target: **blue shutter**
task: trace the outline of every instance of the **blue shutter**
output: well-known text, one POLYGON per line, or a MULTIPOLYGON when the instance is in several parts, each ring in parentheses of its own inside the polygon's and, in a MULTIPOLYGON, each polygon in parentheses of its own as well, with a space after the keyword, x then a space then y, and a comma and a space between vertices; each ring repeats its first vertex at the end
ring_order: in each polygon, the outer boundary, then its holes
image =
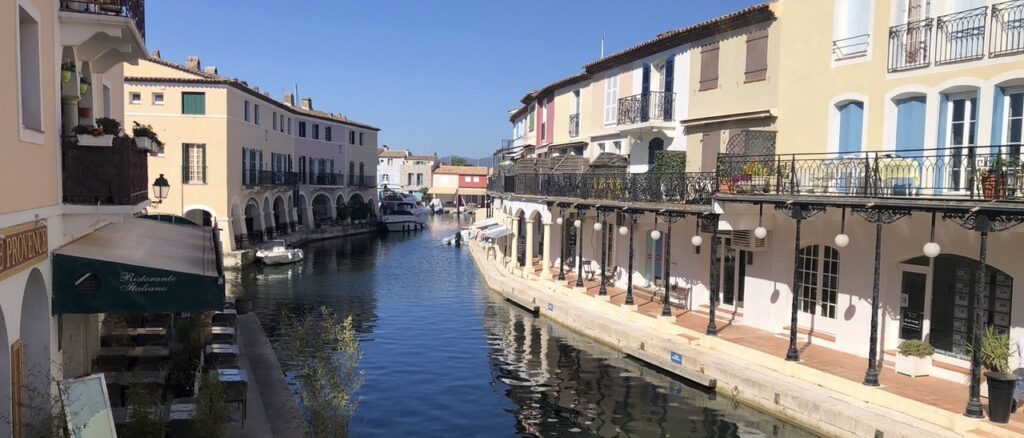
POLYGON ((903 151, 918 149, 923 149, 924 145, 926 101, 925 97, 910 97, 912 98, 903 99, 896 102, 897 110, 897 119, 896 150, 903 151))
POLYGON ((862 148, 863 118, 863 102, 850 102, 839 107, 840 118, 839 141, 839 153, 847 153, 860 152, 862 148))
POLYGON ((648 63, 644 63, 642 67, 642 94, 646 94, 650 91, 651 69, 651 65, 648 63))

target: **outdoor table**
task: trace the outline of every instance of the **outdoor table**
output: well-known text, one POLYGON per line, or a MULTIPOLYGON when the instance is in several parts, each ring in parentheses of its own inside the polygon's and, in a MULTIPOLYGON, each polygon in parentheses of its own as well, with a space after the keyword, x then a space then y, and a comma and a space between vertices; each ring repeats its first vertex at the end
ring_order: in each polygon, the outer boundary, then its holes
POLYGON ((134 338, 136 345, 145 346, 155 344, 167 344, 167 330, 164 328, 140 328, 131 330, 133 338, 134 338))
POLYGON ((237 311, 233 309, 227 309, 222 311, 215 313, 212 318, 212 325, 216 327, 230 327, 234 328, 236 325, 237 315, 237 311))
POLYGON ((231 327, 211 327, 211 339, 212 343, 235 343, 235 329, 231 327))
POLYGON ((225 403, 237 403, 242 407, 243 429, 247 408, 247 393, 248 379, 246 370, 234 369, 218 369, 211 372, 224 387, 225 391, 225 403))
POLYGON ((211 344, 206 347, 205 352, 208 363, 215 367, 221 365, 233 365, 237 366, 238 360, 239 350, 236 345, 224 344, 211 344))

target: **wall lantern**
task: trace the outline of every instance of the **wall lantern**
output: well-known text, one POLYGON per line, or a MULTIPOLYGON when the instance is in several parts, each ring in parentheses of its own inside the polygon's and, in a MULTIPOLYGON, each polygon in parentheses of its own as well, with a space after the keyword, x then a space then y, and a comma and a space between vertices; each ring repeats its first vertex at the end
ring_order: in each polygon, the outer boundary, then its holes
POLYGON ((159 174, 158 178, 155 179, 153 183, 153 194, 156 199, 155 203, 158 204, 162 203, 162 201, 166 199, 169 193, 170 186, 168 181, 163 174, 159 174))
POLYGON ((837 247, 842 248, 846 248, 849 244, 850 240, 849 236, 845 232, 845 216, 846 210, 845 206, 842 210, 841 223, 841 228, 840 233, 836 235, 834 241, 837 247))

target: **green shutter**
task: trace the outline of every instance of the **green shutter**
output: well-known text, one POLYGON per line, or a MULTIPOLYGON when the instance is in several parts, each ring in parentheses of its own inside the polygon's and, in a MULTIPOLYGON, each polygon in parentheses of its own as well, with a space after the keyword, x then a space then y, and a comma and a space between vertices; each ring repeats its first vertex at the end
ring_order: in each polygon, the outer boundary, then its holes
POLYGON ((184 184, 189 182, 188 177, 188 144, 182 144, 182 183, 184 184))
POLYGON ((190 115, 205 115, 205 93, 194 93, 186 92, 182 94, 183 107, 182 105, 182 113, 190 115))
POLYGON ((204 184, 207 183, 207 173, 206 150, 206 144, 200 146, 200 148, 202 159, 202 181, 204 184))

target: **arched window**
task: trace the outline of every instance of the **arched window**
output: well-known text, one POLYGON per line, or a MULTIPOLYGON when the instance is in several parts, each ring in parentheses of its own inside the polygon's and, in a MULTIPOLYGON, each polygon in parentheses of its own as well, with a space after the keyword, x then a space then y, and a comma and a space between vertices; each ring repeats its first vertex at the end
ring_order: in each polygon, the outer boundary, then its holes
POLYGON ((800 286, 798 300, 798 307, 801 312, 820 315, 832 319, 836 318, 836 311, 840 257, 838 250, 830 246, 824 245, 811 245, 801 248, 800 253, 798 271, 800 278, 800 286))
POLYGON ((838 152, 845 153, 859 152, 864 149, 862 143, 863 137, 863 131, 864 103, 859 101, 847 101, 836 106, 839 114, 838 152))
POLYGON ((656 138, 651 139, 648 145, 648 164, 652 169, 655 164, 656 157, 656 153, 664 150, 664 140, 659 137, 654 137, 656 138))

